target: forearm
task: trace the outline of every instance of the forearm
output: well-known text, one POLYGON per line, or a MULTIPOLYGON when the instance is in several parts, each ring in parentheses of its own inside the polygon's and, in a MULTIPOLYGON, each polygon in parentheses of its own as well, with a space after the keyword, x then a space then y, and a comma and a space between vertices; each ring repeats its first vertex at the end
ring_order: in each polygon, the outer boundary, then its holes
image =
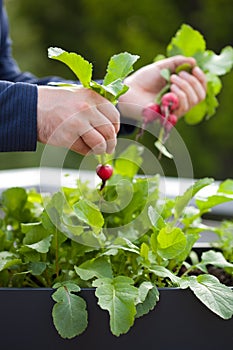
POLYGON ((37 87, 38 86, 24 83, 13 83, 2 81, 0 83, 0 152, 21 151, 33 151, 36 149, 37 137, 37 87))

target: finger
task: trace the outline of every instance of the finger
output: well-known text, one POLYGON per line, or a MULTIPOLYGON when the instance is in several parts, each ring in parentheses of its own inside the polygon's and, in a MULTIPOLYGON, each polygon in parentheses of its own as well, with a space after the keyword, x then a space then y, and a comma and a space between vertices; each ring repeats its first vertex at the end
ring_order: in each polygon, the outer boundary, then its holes
POLYGON ((110 153, 114 151, 116 144, 116 131, 113 125, 110 120, 97 109, 96 106, 92 106, 92 107, 81 112, 83 113, 78 116, 81 117, 82 122, 82 126, 79 131, 79 134, 87 145, 87 146, 91 148, 95 154, 110 153))
POLYGON ((93 128, 87 132, 82 135, 82 138, 86 145, 91 148, 93 153, 96 154, 111 153, 114 151, 116 144, 116 137, 112 138, 113 139, 106 140, 101 133, 97 130, 93 128))
MULTIPOLYGON (((114 126, 106 119, 106 120, 104 123, 104 124, 100 124, 97 119, 91 122, 93 123, 91 123, 95 130, 96 130, 102 135, 105 140, 106 144, 106 152, 108 153, 112 153, 116 145, 116 134, 114 126)), ((103 123, 102 120, 104 118, 101 118, 101 122, 103 123)))
POLYGON ((206 76, 202 70, 197 66, 193 68, 192 73, 199 81, 204 89, 206 93, 207 84, 207 81, 206 76))
POLYGON ((175 111, 173 112, 179 117, 180 117, 186 113, 190 108, 189 102, 187 96, 185 92, 176 85, 174 84, 172 84, 170 88, 171 91, 176 94, 179 100, 179 108, 175 111))
POLYGON ((201 83, 195 76, 184 71, 183 71, 179 73, 179 76, 185 80, 190 84, 190 88, 192 88, 197 96, 199 101, 198 102, 205 98, 206 92, 205 88, 201 83))
POLYGON ((103 103, 96 105, 96 106, 99 112, 103 115, 111 122, 114 127, 115 131, 115 133, 118 133, 120 128, 120 114, 119 112, 113 104, 109 102, 105 103, 103 103))
POLYGON ((86 144, 82 139, 80 136, 72 145, 70 148, 72 150, 82 155, 85 155, 93 153, 91 148, 88 146, 86 144))
POLYGON ((116 144, 116 130, 114 126, 109 119, 104 116, 99 110, 94 109, 93 112, 95 113, 95 117, 90 119, 90 125, 102 136, 105 141, 106 150, 104 151, 107 153, 111 153, 114 151, 116 144))
POLYGON ((178 74, 180 75, 172 75, 171 78, 171 82, 174 84, 186 93, 190 106, 192 106, 198 103, 199 101, 199 97, 197 94, 197 93, 193 87, 194 81, 192 80, 196 79, 190 75, 190 74, 186 72, 182 72, 178 74))
POLYGON ((97 131, 93 128, 92 128, 81 136, 83 141, 87 146, 91 148, 93 154, 101 154, 106 153, 106 142, 103 136, 97 131))
MULTIPOLYGON (((70 117, 69 130, 66 130, 66 134, 69 135, 69 140, 75 140, 81 137, 83 142, 88 148, 92 150, 92 153, 96 154, 111 153, 114 151, 116 144, 116 134, 115 129, 112 123, 102 114, 98 111, 96 107, 91 107, 82 111, 82 113, 79 113, 77 119, 76 115, 71 118, 70 117)), ((89 150, 86 148, 85 152, 89 150)))

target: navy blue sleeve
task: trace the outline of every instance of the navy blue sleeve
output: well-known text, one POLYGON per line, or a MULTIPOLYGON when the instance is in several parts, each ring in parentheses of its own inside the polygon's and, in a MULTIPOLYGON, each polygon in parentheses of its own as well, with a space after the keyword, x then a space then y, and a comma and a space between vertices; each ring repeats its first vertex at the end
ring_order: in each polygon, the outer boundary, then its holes
POLYGON ((0 152, 19 151, 32 151, 36 150, 37 138, 37 89, 36 85, 24 83, 14 83, 2 81, 0 83, 0 152))
POLYGON ((47 78, 39 79, 30 73, 25 72, 21 72, 18 66, 12 57, 11 52, 11 41, 8 32, 8 24, 7 15, 0 0, 0 152, 21 151, 35 151, 37 143, 37 85, 46 84, 53 79, 58 80, 55 78, 47 78))

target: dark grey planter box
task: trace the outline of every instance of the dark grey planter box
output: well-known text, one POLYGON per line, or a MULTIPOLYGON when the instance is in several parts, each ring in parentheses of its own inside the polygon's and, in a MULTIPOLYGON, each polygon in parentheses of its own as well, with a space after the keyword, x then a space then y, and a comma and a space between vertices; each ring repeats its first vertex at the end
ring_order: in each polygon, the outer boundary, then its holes
POLYGON ((111 350, 151 349, 162 350, 210 350, 231 349, 233 342, 233 320, 223 320, 207 309, 189 290, 173 289, 160 289, 160 300, 155 309, 148 314, 138 319, 128 333, 119 337, 113 336, 110 332, 108 314, 99 308, 96 302, 96 298, 92 289, 82 290, 82 295, 86 300, 88 305, 89 323, 87 330, 81 335, 70 340, 61 338, 58 334, 53 325, 51 314, 53 303, 51 296, 53 289, 18 289, 0 288, 0 344, 2 350, 74 350, 83 349, 88 350, 92 349, 111 350))

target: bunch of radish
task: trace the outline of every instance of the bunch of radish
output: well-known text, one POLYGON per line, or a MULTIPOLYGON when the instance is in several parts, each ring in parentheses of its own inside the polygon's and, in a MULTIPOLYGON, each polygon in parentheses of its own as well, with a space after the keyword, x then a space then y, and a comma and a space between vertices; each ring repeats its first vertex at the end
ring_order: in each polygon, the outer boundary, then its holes
POLYGON ((157 120, 159 121, 161 125, 167 131, 165 132, 170 132, 170 131, 174 125, 175 126, 178 120, 177 116, 172 112, 177 109, 179 105, 179 101, 177 97, 174 93, 170 92, 168 92, 162 96, 160 104, 156 103, 151 104, 144 108, 142 112, 143 122, 142 128, 146 126, 148 124, 153 122, 157 120))

